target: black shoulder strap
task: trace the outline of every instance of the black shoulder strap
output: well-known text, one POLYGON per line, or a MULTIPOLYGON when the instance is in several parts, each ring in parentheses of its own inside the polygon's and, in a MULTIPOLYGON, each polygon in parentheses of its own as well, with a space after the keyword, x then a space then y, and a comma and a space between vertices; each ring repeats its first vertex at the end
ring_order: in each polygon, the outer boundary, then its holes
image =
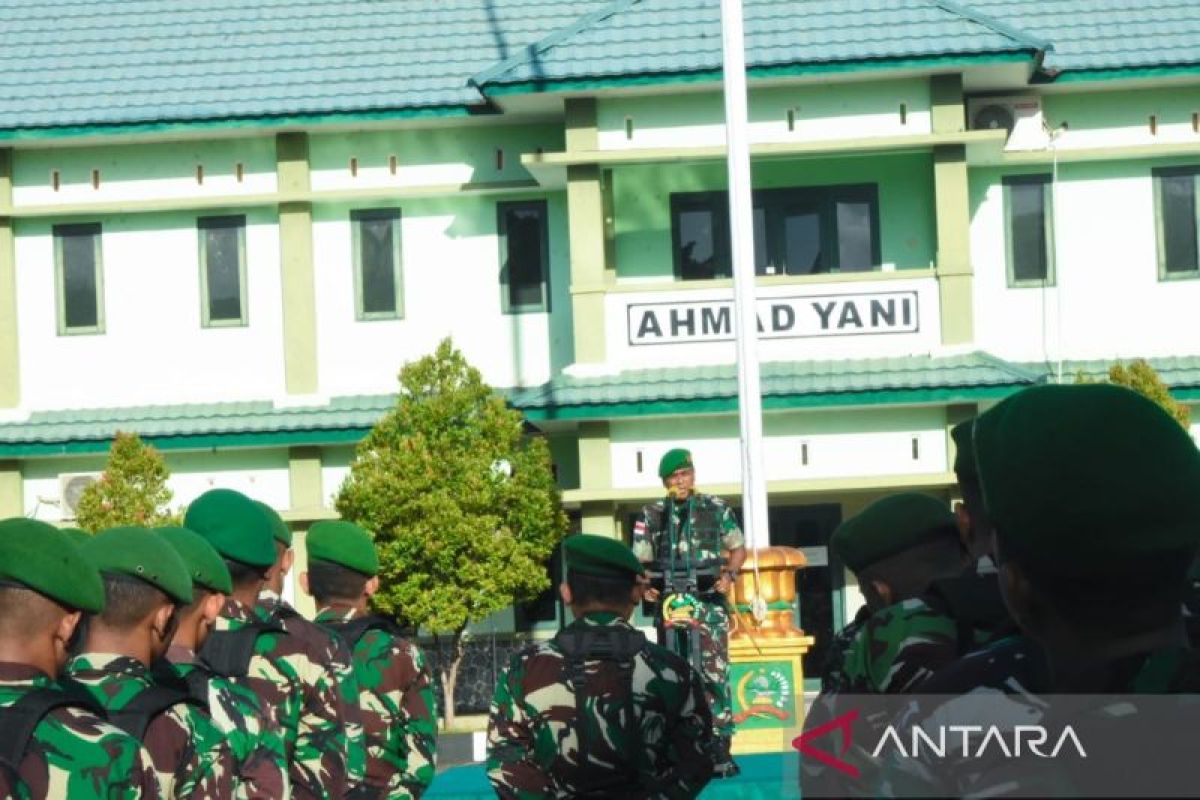
POLYGON ((0 764, 12 771, 15 777, 27 747, 38 725, 51 711, 63 707, 78 707, 86 709, 100 716, 104 715, 102 708, 84 689, 68 683, 61 688, 46 687, 34 689, 25 694, 12 705, 0 710, 0 764))
POLYGON ((976 633, 985 633, 988 639, 994 639, 1010 632, 1013 628, 1011 617, 1004 603, 996 573, 979 574, 972 571, 962 575, 932 582, 921 599, 936 611, 944 614, 954 621, 956 628, 958 651, 960 656, 977 648, 976 633))
POLYGON ((175 686, 152 685, 143 690, 120 710, 109 710, 108 715, 109 721, 139 740, 143 740, 148 726, 153 719, 173 706, 181 704, 203 705, 194 698, 186 688, 175 686))
POLYGON ((334 621, 321 623, 323 627, 337 634, 342 638, 353 648, 366 633, 371 630, 380 630, 398 637, 404 637, 403 630, 392 620, 381 615, 369 615, 347 621, 334 621))
POLYGON ((276 622, 269 623, 253 622, 235 630, 212 631, 198 654, 203 666, 215 674, 225 677, 242 677, 247 675, 250 661, 254 654, 255 643, 260 636, 267 633, 282 633, 284 629, 276 622))

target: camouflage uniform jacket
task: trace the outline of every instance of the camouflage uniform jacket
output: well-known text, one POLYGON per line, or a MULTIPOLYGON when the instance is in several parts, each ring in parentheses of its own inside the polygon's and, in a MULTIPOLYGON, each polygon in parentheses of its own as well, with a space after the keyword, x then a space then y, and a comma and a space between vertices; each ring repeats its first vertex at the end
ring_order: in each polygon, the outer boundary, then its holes
MULTIPOLYGON (((720 561, 722 548, 729 550, 745 547, 744 536, 731 509, 720 497, 696 493, 688 501, 672 504, 674 530, 681 532, 674 544, 674 556, 680 566, 689 562, 720 561)), ((665 500, 659 500, 644 507, 632 535, 632 549, 642 563, 654 562, 658 568, 666 569, 671 555, 665 500)))
MULTIPOLYGON (((145 730, 143 744, 168 798, 225 798, 233 796, 235 761, 224 737, 203 710, 187 703, 179 703, 154 716, 145 730)), ((140 693, 154 685, 150 670, 137 659, 116 654, 87 653, 74 657, 67 665, 65 676, 87 688, 94 698, 109 712, 120 711, 140 693)))
MULTIPOLYGON (((260 679, 271 689, 260 698, 266 705, 276 709, 283 730, 293 795, 297 798, 342 798, 347 792, 347 747, 344 725, 343 702, 335 672, 329 665, 333 647, 328 641, 320 642, 281 632, 270 631, 257 636, 248 670, 249 677, 260 679)), ((216 630, 236 630, 261 619, 258 612, 230 598, 217 620, 216 630)))
MULTIPOLYGON (((492 702, 489 721, 487 771, 496 793, 503 798, 567 798, 591 796, 597 778, 622 777, 616 765, 632 766, 641 792, 624 783, 619 794, 627 797, 694 798, 711 778, 712 764, 709 741, 711 721, 698 676, 680 657, 650 642, 633 658, 633 670, 627 684, 621 666, 614 661, 585 660, 585 707, 592 717, 580 721, 568 673, 568 661, 554 641, 534 644, 515 654, 499 679, 492 702), (580 763, 581 728, 586 725, 590 747, 586 763, 580 763)), ((576 620, 566 630, 603 626, 633 629, 614 613, 593 613, 576 620)), ((593 796, 614 796, 607 791, 593 796)))
MULTIPOLYGON (((153 800, 164 796, 149 755, 135 739, 85 709, 74 707, 61 707, 48 713, 34 731, 17 770, 17 786, 10 785, 12 776, 0 767, 0 797, 24 800, 42 800, 46 798, 69 798, 73 800, 153 800)), ((54 688, 54 683, 43 673, 31 666, 2 662, 0 666, 0 708, 11 706, 31 691, 54 688)))
POLYGON ((195 655, 190 649, 174 644, 168 649, 166 668, 187 682, 202 680, 205 686, 210 717, 225 738, 234 756, 237 782, 235 798, 276 798, 289 796, 291 792, 283 730, 272 707, 265 704, 257 692, 268 694, 271 685, 260 679, 247 677, 236 681, 213 674, 197 663, 195 655))
POLYGON ((868 606, 861 606, 854 619, 844 627, 831 641, 822 664, 821 681, 821 693, 835 691, 837 687, 845 685, 846 680, 842 673, 844 666, 846 652, 856 639, 859 632, 871 615, 868 606))
MULTIPOLYGON (((353 648, 354 667, 359 690, 359 701, 367 749, 367 785, 376 791, 378 798, 419 798, 433 780, 436 764, 437 712, 433 681, 423 652, 419 647, 387 629, 374 627, 366 630, 355 642, 347 641, 353 648)), ((332 625, 366 619, 353 608, 331 607, 320 610, 316 618, 317 624, 332 625)))

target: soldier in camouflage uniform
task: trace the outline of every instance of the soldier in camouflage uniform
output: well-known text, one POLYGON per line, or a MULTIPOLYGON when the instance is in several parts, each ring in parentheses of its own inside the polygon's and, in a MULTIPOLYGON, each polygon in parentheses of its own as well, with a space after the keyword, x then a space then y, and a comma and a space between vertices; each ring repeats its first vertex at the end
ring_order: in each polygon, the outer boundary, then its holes
POLYGON ((198 658, 197 653, 207 638, 227 597, 233 590, 228 569, 217 552, 199 534, 182 527, 166 527, 154 531, 174 548, 189 570, 193 584, 193 602, 181 610, 177 629, 164 660, 155 666, 155 679, 183 682, 199 696, 207 699, 210 717, 225 738, 235 758, 235 798, 275 798, 290 796, 288 766, 282 728, 272 708, 264 704, 255 690, 268 694, 271 684, 248 676, 236 682, 212 673, 198 658))
POLYGON ((359 702, 359 693, 351 649, 342 639, 305 618, 282 597, 284 581, 291 570, 294 560, 291 530, 276 511, 264 503, 255 501, 272 522, 276 561, 266 574, 266 582, 259 594, 255 609, 258 618, 265 623, 280 625, 288 635, 306 642, 311 653, 322 659, 319 663, 333 675, 340 700, 338 715, 342 726, 346 749, 347 791, 353 795, 364 787, 366 775, 366 748, 359 702))
POLYGON ((300 576, 303 587, 315 597, 318 608, 316 621, 345 639, 352 648, 367 750, 366 786, 374 798, 419 798, 433 780, 436 766, 437 712, 433 682, 422 650, 401 635, 398 627, 391 619, 369 612, 370 597, 379 589, 379 562, 372 539, 362 528, 345 521, 317 522, 307 534, 308 571, 300 576))
MULTIPOLYGON (((696 586, 683 588, 697 600, 687 637, 677 636, 664 621, 661 612, 656 614, 660 645, 673 646, 700 670, 714 722, 716 770, 719 776, 734 776, 739 770, 729 754, 734 730, 728 656, 729 614, 727 596, 746 557, 744 537, 731 510, 721 498, 696 492, 694 467, 690 451, 674 448, 661 458, 658 471, 669 497, 644 507, 632 535, 632 550, 641 562, 676 582, 694 575, 696 586), (728 561, 723 561, 722 550, 728 550, 728 561)), ((660 588, 652 587, 645 595, 652 604, 669 598, 660 597, 660 588)))
POLYGON ((17 517, 0 522, 0 797, 33 800, 68 798, 75 800, 150 800, 164 796, 147 754, 135 738, 103 720, 89 698, 71 701, 53 679, 67 661, 67 647, 83 612, 97 613, 104 609, 104 591, 97 569, 86 560, 66 535, 44 523, 17 517), (17 741, 17 732, 23 727, 14 716, 29 707, 35 724, 27 740, 17 741), (39 712, 31 707, 45 697, 39 712))
POLYGON ((258 504, 236 491, 216 488, 200 496, 188 508, 184 525, 202 535, 221 555, 230 571, 234 590, 223 608, 213 631, 199 655, 216 672, 236 680, 247 675, 265 680, 271 689, 260 696, 264 703, 276 709, 283 729, 293 798, 342 798, 347 792, 347 745, 344 729, 343 703, 335 675, 327 666, 333 653, 329 650, 314 650, 314 643, 288 634, 279 623, 264 623, 255 608, 266 574, 277 563, 272 520, 258 504), (241 636, 250 637, 249 653, 242 650, 241 636), (240 659, 220 657, 230 651, 241 654, 240 659))
POLYGON ((224 798, 233 796, 235 760, 227 742, 198 700, 184 691, 151 706, 141 705, 154 694, 156 686, 149 665, 164 656, 175 630, 177 607, 192 602, 191 580, 186 567, 168 543, 144 528, 122 527, 103 531, 84 544, 80 551, 97 567, 103 579, 106 599, 104 611, 89 618, 81 654, 69 660, 65 675, 73 682, 82 685, 107 711, 112 722, 141 737, 168 798, 224 798))
MULTIPOLYGON (((988 722, 1009 718, 1031 726, 1055 711, 1036 695, 1126 695, 1114 706, 1103 698, 1081 717, 1074 709, 1071 721, 1086 724, 1086 735, 1111 736, 1129 745, 1148 740, 1152 757, 1178 758, 1160 718, 1148 733, 1137 711, 1136 694, 1194 694, 1200 691, 1200 656, 1188 643, 1180 604, 1187 590, 1187 572, 1200 546, 1200 454, 1188 434, 1156 404, 1123 387, 1097 384, 1077 386, 1039 386, 1019 392, 979 417, 974 426, 975 457, 1005 599, 1025 638, 1005 641, 952 665, 927 683, 931 693, 963 695, 934 710, 928 719, 952 717, 956 724, 972 724, 971 704, 988 698, 988 722), (995 709, 1006 702, 1012 711, 998 716, 995 709)), ((1138 775, 1155 775, 1156 766, 1134 758, 1087 761, 1086 770, 1074 770, 1068 761, 1047 760, 1044 772, 1013 775, 1000 764, 972 763, 948 770, 907 758, 888 766, 883 787, 884 793, 1024 793, 1069 792, 1079 797, 1111 792, 1134 763, 1138 775)))
POLYGON ((563 542, 568 578, 559 591, 576 619, 550 641, 532 645, 515 654, 498 680, 489 718, 487 772, 498 795, 507 799, 616 797, 695 798, 712 776, 711 720, 697 674, 681 657, 649 641, 626 621, 643 593, 642 567, 627 546, 608 537, 576 535, 563 542))

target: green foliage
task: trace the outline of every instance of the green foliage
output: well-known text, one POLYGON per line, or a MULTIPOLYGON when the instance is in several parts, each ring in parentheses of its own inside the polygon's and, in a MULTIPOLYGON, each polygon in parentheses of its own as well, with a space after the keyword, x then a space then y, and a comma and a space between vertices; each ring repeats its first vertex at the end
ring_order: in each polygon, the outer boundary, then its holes
POLYGON ((99 479, 84 490, 76 507, 77 525, 87 531, 93 533, 118 525, 160 526, 178 523, 179 515, 171 513, 168 507, 174 493, 166 485, 169 472, 161 455, 153 447, 145 445, 136 434, 118 432, 113 442, 105 469, 99 479))
MULTIPOLYGON (((1118 362, 1110 367, 1107 374, 1107 382, 1129 388, 1141 394, 1159 405, 1178 422, 1186 430, 1190 429, 1191 412, 1188 406, 1175 400, 1171 394, 1169 388, 1150 364, 1143 359, 1136 359, 1127 365, 1118 362)), ((1092 383, 1096 381, 1080 371, 1075 378, 1075 383, 1092 383)))
POLYGON ((374 532, 381 562, 381 588, 374 600, 377 607, 401 620, 437 632, 460 634, 468 623, 533 597, 550 585, 543 565, 568 527, 552 472, 548 447, 541 437, 524 436, 522 415, 508 408, 447 338, 435 353, 405 366, 401 372, 398 403, 362 441, 335 504, 340 514, 374 532))

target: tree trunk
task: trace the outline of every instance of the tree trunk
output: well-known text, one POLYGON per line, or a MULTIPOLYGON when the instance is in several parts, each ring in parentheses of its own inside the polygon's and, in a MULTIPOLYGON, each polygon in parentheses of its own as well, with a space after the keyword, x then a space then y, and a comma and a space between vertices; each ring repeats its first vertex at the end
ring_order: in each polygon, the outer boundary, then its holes
POLYGON ((445 728, 451 728, 456 722, 456 711, 455 707, 457 678, 461 662, 465 654, 464 637, 465 625, 452 633, 450 643, 450 651, 446 660, 440 662, 440 668, 445 706, 443 718, 445 728))

